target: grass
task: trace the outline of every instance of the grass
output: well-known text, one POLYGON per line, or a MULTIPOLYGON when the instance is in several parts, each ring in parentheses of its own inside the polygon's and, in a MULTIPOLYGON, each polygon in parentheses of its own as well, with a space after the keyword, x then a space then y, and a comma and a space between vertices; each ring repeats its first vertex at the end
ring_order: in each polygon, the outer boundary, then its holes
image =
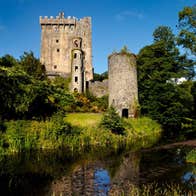
POLYGON ((100 127, 100 123, 103 116, 103 114, 87 113, 71 113, 66 116, 65 120, 73 126, 83 127, 83 129, 80 134, 79 139, 83 147, 86 146, 93 148, 101 147, 102 148, 108 148, 116 150, 119 148, 136 149, 143 147, 148 147, 156 143, 159 139, 161 135, 161 126, 157 123, 149 118, 145 117, 140 118, 136 119, 123 119, 123 124, 124 122, 125 128, 124 135, 113 134, 110 130, 100 127))
POLYGON ((89 126, 91 127, 96 126, 101 122, 102 114, 98 113, 72 113, 68 114, 65 118, 65 121, 69 123, 74 126, 79 126, 84 128, 85 127, 89 127, 89 126))
POLYGON ((103 115, 95 113, 71 113, 66 116, 62 114, 58 114, 45 121, 26 121, 22 120, 14 121, 10 121, 5 123, 6 128, 5 132, 1 132, 0 143, 0 154, 5 154, 16 153, 24 150, 41 149, 45 149, 52 150, 60 148, 64 148, 73 153, 81 153, 88 151, 116 151, 119 149, 138 149, 144 147, 148 147, 156 143, 159 139, 161 135, 161 130, 160 125, 150 119, 145 117, 140 119, 125 119, 124 122, 125 130, 123 135, 113 133, 109 130, 99 125, 103 115))
POLYGON ((124 119, 126 124, 126 128, 129 130, 133 130, 135 134, 141 134, 145 135, 152 134, 152 132, 156 132, 161 130, 161 126, 155 121, 147 117, 140 117, 142 118, 134 119, 124 119))

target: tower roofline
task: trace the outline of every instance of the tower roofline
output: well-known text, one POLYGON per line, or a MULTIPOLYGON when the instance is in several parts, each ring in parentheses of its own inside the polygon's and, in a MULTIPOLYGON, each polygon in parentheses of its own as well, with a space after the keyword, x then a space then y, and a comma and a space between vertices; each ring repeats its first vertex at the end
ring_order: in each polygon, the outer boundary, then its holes
POLYGON ((91 17, 84 17, 80 19, 77 18, 73 16, 67 16, 65 19, 64 14, 63 12, 60 12, 58 16, 54 17, 54 16, 47 17, 49 16, 40 16, 39 19, 41 25, 48 24, 59 24, 57 25, 62 24, 62 25, 65 24, 76 24, 74 23, 79 22, 83 20, 91 20, 91 17))
POLYGON ((120 55, 120 56, 124 55, 128 56, 126 55, 131 56, 137 57, 137 55, 133 53, 117 52, 114 52, 108 56, 108 60, 109 59, 113 56, 117 56, 120 55))

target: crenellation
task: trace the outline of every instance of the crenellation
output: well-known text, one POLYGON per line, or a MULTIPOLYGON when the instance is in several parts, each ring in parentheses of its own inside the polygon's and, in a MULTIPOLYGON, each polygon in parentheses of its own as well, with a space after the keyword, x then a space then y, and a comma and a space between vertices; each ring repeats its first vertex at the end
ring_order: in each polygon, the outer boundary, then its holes
POLYGON ((80 92, 85 91, 87 82, 93 79, 92 57, 91 24, 91 17, 86 17, 82 19, 78 19, 75 17, 69 17, 65 18, 64 13, 60 12, 57 18, 49 17, 39 18, 42 31, 41 42, 41 62, 45 64, 47 73, 54 75, 58 73, 58 75, 68 75, 72 74, 72 90, 76 89, 80 92), (71 52, 76 51, 83 57, 76 60, 77 59, 72 59, 73 54, 71 52), (81 68, 81 72, 78 76, 78 71, 74 77, 74 72, 73 66, 77 66, 82 67, 81 68), (75 84, 74 81, 75 77, 78 77, 77 83, 81 84, 75 84))

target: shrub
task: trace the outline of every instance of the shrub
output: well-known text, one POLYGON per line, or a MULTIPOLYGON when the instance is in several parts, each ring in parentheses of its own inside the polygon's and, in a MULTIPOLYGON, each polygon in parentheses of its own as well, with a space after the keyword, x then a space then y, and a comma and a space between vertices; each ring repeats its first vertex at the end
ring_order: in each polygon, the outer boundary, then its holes
POLYGON ((106 111, 108 107, 108 95, 105 95, 101 97, 97 97, 92 94, 91 92, 87 91, 87 93, 85 94, 88 99, 89 99, 90 103, 90 112, 99 112, 106 111))
POLYGON ((65 78, 58 76, 56 77, 52 80, 50 81, 53 86, 55 86, 55 88, 59 88, 65 90, 65 91, 69 91, 70 90, 69 86, 70 88, 71 78, 72 77, 65 78))
POLYGON ((110 130, 114 133, 121 134, 123 134, 124 130, 125 130, 122 120, 118 114, 117 113, 114 107, 110 107, 106 112, 103 117, 101 123, 101 125, 105 128, 106 128, 110 130))
POLYGON ((65 121, 64 119, 66 115, 65 114, 63 111, 60 111, 56 113, 50 118, 49 122, 50 121, 52 125, 51 128, 51 130, 49 130, 54 138, 55 139, 57 139, 63 135, 66 136, 66 135, 70 135, 75 134, 72 131, 72 125, 71 127, 70 123, 66 122, 65 121))

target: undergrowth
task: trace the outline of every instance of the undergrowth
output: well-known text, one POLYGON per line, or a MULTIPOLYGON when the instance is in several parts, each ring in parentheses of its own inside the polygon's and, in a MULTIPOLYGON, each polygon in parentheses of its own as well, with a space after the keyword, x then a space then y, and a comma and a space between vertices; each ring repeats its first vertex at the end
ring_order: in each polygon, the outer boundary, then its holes
POLYGON ((137 149, 143 147, 147 147, 157 142, 161 135, 161 128, 157 123, 148 118, 132 119, 123 120, 124 129, 123 134, 118 134, 108 128, 101 125, 103 114, 87 113, 73 113, 65 115, 60 113, 54 115, 50 118, 44 121, 37 121, 33 120, 25 121, 26 120, 9 121, 4 123, 4 130, 1 131, 0 148, 0 154, 5 154, 16 153, 25 150, 46 149, 51 150, 60 148, 64 148, 69 151, 74 152, 82 152, 100 149, 107 150, 109 149, 115 151, 119 149, 137 149))

